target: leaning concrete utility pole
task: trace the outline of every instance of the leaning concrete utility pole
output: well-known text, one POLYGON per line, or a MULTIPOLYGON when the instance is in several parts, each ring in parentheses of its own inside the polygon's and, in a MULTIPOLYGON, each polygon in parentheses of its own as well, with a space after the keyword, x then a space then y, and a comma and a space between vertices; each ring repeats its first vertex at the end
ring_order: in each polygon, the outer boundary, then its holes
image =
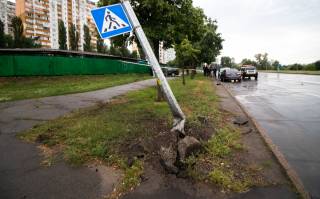
POLYGON ((121 4, 122 4, 127 15, 133 27, 133 29, 141 45, 146 56, 152 67, 152 68, 160 82, 162 92, 163 92, 172 112, 172 113, 174 117, 174 125, 172 129, 172 131, 178 131, 182 133, 184 133, 184 129, 185 121, 186 118, 179 105, 163 73, 156 57, 151 47, 136 15, 131 5, 130 4, 129 0, 121 0, 121 4))

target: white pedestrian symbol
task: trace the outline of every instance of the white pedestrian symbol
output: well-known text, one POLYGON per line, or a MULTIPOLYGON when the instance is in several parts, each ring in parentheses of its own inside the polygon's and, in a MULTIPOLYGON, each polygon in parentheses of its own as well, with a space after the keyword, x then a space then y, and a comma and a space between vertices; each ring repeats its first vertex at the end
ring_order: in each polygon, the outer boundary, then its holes
POLYGON ((111 11, 108 9, 106 9, 105 12, 104 18, 104 22, 102 28, 102 33, 105 33, 120 29, 122 28, 129 27, 129 24, 125 22, 119 17, 111 11))

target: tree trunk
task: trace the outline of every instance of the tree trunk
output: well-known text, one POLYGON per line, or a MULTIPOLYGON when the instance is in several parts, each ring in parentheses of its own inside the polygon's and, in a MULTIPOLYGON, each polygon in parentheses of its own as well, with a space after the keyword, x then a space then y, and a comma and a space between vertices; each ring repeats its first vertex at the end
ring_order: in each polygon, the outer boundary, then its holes
POLYGON ((191 72, 191 79, 195 79, 194 78, 196 74, 196 71, 194 67, 191 72))
POLYGON ((161 84, 159 79, 157 79, 157 102, 160 102, 165 100, 164 95, 161 89, 161 84))
POLYGON ((185 79, 185 68, 183 66, 182 71, 183 86, 184 85, 186 84, 185 79))
POLYGON ((157 40, 155 40, 152 42, 153 46, 154 53, 159 63, 159 41, 157 40))

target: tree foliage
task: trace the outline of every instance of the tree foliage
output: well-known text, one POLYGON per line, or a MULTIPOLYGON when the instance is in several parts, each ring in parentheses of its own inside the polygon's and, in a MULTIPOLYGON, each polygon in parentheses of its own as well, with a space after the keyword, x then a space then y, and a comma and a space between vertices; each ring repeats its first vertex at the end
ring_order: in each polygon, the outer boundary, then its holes
POLYGON ((138 53, 135 49, 133 52, 132 50, 132 54, 131 52, 130 58, 136 59, 140 58, 138 57, 138 53))
POLYGON ((4 24, 0 19, 0 48, 4 48, 6 46, 5 41, 4 25, 4 24))
POLYGON ((99 33, 96 31, 96 40, 97 38, 96 43, 96 49, 98 53, 106 53, 106 48, 104 44, 104 40, 100 37, 99 33))
POLYGON ((179 66, 183 68, 185 67, 190 68, 195 68, 196 64, 198 60, 198 55, 200 54, 200 50, 196 49, 188 39, 184 39, 181 43, 181 44, 175 46, 176 56, 176 60, 179 66))
POLYGON ((320 70, 320 60, 319 60, 314 63, 315 67, 316 70, 320 70))
POLYGON ((246 58, 241 61, 241 65, 249 65, 256 66, 257 64, 254 60, 248 59, 246 58))
POLYGON ((266 69, 271 66, 270 65, 268 58, 268 53, 263 53, 265 54, 259 53, 255 55, 256 60, 257 64, 257 68, 260 69, 266 69))
POLYGON ((232 65, 232 58, 227 56, 223 56, 222 58, 221 56, 221 64, 220 62, 221 66, 222 67, 232 67, 233 63, 232 65))
POLYGON ((11 24, 13 28, 13 38, 9 35, 5 35, 5 39, 6 47, 9 48, 38 48, 42 46, 36 42, 40 38, 28 38, 24 36, 23 31, 24 33, 24 27, 21 18, 16 16, 12 18, 11 24))
POLYGON ((61 20, 59 20, 58 25, 58 33, 59 31, 58 35, 59 49, 63 50, 67 50, 67 37, 66 28, 63 21, 61 20))
POLYGON ((91 37, 89 27, 86 25, 85 24, 83 28, 84 32, 84 42, 83 47, 84 45, 84 51, 90 51, 92 50, 91 45, 91 37))
POLYGON ((20 17, 15 16, 15 17, 12 18, 12 23, 14 39, 14 46, 15 48, 24 47, 22 46, 24 37, 23 34, 24 29, 22 21, 20 17))
POLYGON ((201 52, 200 57, 201 62, 211 63, 211 62, 215 61, 216 57, 220 54, 220 50, 222 49, 222 39, 219 35, 214 32, 210 31, 208 31, 204 36, 201 41, 200 44, 200 48, 201 52))
POLYGON ((79 46, 78 47, 79 39, 79 33, 76 29, 76 26, 74 24, 70 24, 69 29, 69 46, 71 50, 73 50, 77 51, 79 46))

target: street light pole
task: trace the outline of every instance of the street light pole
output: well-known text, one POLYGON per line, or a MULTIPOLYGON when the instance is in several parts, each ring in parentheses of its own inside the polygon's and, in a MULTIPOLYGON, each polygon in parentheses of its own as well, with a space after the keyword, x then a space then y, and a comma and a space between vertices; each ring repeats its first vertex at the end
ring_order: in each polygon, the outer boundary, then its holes
POLYGON ((172 113, 174 117, 174 124, 172 130, 173 131, 177 131, 184 134, 184 126, 186 118, 179 105, 163 73, 156 57, 152 49, 142 28, 139 21, 136 16, 135 12, 130 4, 129 0, 121 0, 121 4, 122 4, 131 23, 138 39, 142 47, 144 52, 147 56, 148 61, 149 61, 154 72, 160 83, 162 92, 163 92, 168 103, 170 107, 172 113))

